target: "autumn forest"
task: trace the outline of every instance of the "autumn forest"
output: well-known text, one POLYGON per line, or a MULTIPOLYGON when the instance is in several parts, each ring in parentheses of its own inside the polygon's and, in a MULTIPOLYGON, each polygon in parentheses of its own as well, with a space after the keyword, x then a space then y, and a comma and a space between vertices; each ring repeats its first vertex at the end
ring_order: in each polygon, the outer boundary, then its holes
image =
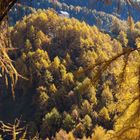
POLYGON ((116 1, 112 0, 82 0, 18 0, 0 0, 0 140, 140 140, 140 2, 132 0, 120 0, 116 1))

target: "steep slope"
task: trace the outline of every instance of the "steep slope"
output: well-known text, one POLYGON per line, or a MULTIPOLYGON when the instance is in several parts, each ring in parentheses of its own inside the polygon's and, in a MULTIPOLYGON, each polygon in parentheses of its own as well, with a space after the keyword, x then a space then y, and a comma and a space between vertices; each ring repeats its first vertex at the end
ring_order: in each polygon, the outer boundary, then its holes
MULTIPOLYGON (((90 0, 59 0, 59 2, 63 3, 63 2, 69 5, 79 6, 86 7, 89 9, 94 9, 98 11, 101 11, 106 13, 116 15, 114 16, 118 15, 120 19, 124 20, 125 18, 126 20, 129 15, 128 12, 128 8, 131 12, 131 14, 135 21, 136 21, 140 20, 139 10, 131 6, 127 6, 127 4, 123 1, 125 0, 121 0, 120 7, 118 10, 118 1, 116 0, 112 0, 114 1, 107 5, 102 1, 90 0)), ((140 1, 136 0, 134 0, 132 1, 137 2, 138 5, 140 5, 140 1)))
MULTIPOLYGON (((116 17, 116 13, 115 15, 112 15, 112 10, 109 12, 108 13, 108 6, 102 5, 98 6, 98 2, 95 4, 93 9, 89 8, 87 8, 89 7, 83 4, 85 3, 84 1, 80 2, 78 1, 79 4, 82 3, 81 6, 81 7, 76 4, 76 2, 70 1, 72 2, 66 1, 57 1, 55 4, 54 1, 47 1, 49 0, 42 1, 34 0, 33 2, 25 1, 23 3, 22 2, 23 6, 15 6, 13 9, 13 11, 10 15, 11 19, 11 23, 13 24, 20 19, 25 15, 29 14, 30 12, 34 11, 33 8, 38 9, 55 8, 55 9, 59 14, 61 10, 62 11, 66 11, 71 16, 69 17, 74 17, 82 21, 84 21, 88 23, 90 25, 95 25, 99 27, 99 28, 108 32, 109 32, 110 29, 114 20, 117 20, 122 24, 123 21, 122 21, 116 17), (102 8, 102 10, 101 11, 97 8, 101 6, 102 8), (104 9, 107 10, 107 11, 104 12, 104 9), (25 6, 23 5, 27 5, 28 6, 25 6)), ((124 11, 122 12, 126 15, 125 18, 121 18, 124 19, 126 19, 127 15, 126 14, 126 10, 125 13, 124 11)), ((113 7, 116 5, 112 6, 113 7)))
MULTIPOLYGON (((57 8, 55 9, 59 11, 62 10, 69 12, 70 15, 82 20, 82 19, 86 21, 90 24, 96 24, 95 22, 96 18, 95 20, 96 15, 98 18, 98 13, 102 12, 107 15, 105 17, 109 18, 107 17, 109 16, 108 14, 118 17, 122 20, 126 20, 129 15, 128 10, 129 9, 134 20, 136 21, 140 20, 140 16, 139 11, 138 9, 131 6, 129 6, 122 0, 122 1, 119 9, 118 6, 117 1, 115 0, 109 5, 105 5, 104 2, 99 1, 83 0, 60 0, 56 1, 50 0, 43 0, 37 1, 39 0, 29 1, 28 0, 21 2, 22 5, 26 5, 37 9, 42 8, 40 9, 45 9, 49 7, 52 7, 57 8), (80 10, 85 11, 81 13, 76 13, 80 10), (94 11, 93 16, 91 16, 92 12, 93 9, 94 11), (90 17, 88 20, 86 19, 87 15, 90 17), (96 11, 97 15, 95 13, 96 11), (93 22, 92 20, 93 18, 93 22)), ((21 15, 21 17, 24 11, 24 15, 28 13, 31 10, 25 7, 26 11, 22 10, 21 15)), ((14 9, 14 12, 18 11, 18 9, 16 6, 14 9)), ((139 5, 140 5, 138 1, 137 3, 139 5)), ((23 8, 24 10, 24 7, 23 8)), ((17 19, 16 20, 17 22, 17 19)))
MULTIPOLYGON (((33 116, 25 119, 29 125, 29 134, 34 135, 37 130, 43 139, 55 135, 58 131, 62 129, 68 132, 72 132, 75 137, 81 138, 84 136, 92 136, 93 130, 96 132, 97 125, 101 126, 101 129, 111 130, 115 127, 116 131, 120 126, 115 126, 115 123, 118 118, 135 98, 138 96, 139 84, 139 78, 138 74, 139 70, 139 61, 140 59, 138 51, 133 51, 128 56, 122 55, 124 50, 129 51, 131 48, 124 49, 119 41, 113 39, 107 34, 100 32, 96 26, 90 26, 84 22, 81 22, 73 18, 72 19, 59 16, 55 11, 49 10, 45 11, 39 10, 39 11, 26 17, 21 21, 17 23, 11 31, 11 39, 13 44, 16 48, 20 48, 18 52, 16 52, 14 56, 16 63, 16 68, 21 74, 29 79, 29 81, 19 80, 16 90, 16 95, 27 97, 30 103, 25 106, 29 106, 27 111, 34 112, 33 116)), ((19 109, 21 114, 26 114, 26 110, 19 109)), ((124 124, 125 118, 120 121, 121 126, 124 124)), ((134 105, 133 110, 136 110, 136 105, 134 105)), ((129 112, 127 118, 131 117, 129 112)), ((24 100, 19 100, 25 103, 25 97, 24 100)), ((128 137, 132 135, 127 135, 128 137)))

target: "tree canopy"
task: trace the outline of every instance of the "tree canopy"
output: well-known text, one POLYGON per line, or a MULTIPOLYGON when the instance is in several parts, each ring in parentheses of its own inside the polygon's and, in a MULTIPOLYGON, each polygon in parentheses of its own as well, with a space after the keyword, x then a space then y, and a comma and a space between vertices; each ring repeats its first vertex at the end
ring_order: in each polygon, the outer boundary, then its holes
MULTIPOLYGON (((112 31, 116 33, 114 37, 103 32, 95 26, 91 26, 84 22, 81 22, 74 18, 68 18, 61 16, 54 10, 49 9, 47 10, 39 10, 26 16, 12 27, 7 27, 5 33, 0 34, 1 39, 0 46, 0 82, 3 88, 0 88, 0 98, 1 102, 0 111, 0 117, 10 121, 22 114, 25 121, 28 126, 27 130, 23 127, 19 128, 21 121, 15 121, 15 123, 1 123, 2 136, 8 135, 16 136, 29 139, 60 139, 72 140, 76 138, 85 139, 110 140, 131 139, 136 140, 140 137, 139 132, 140 122, 139 117, 140 113, 139 109, 140 101, 140 53, 140 22, 135 23, 132 17, 128 17, 128 21, 125 24, 121 29, 119 21, 115 21, 112 25, 112 31), (6 89, 12 89, 13 96, 16 100, 13 102, 6 89), (8 52, 10 49, 17 51, 8 52), (9 87, 9 82, 12 85, 9 87), (18 79, 19 76, 23 78, 18 79)), ((2 1, 3 7, 1 18, 2 22, 9 9, 17 2, 15 1, 2 1)), ((133 2, 129 0, 124 1, 133 6, 133 2)), ((111 1, 106 0, 105 3, 110 4, 111 1)))

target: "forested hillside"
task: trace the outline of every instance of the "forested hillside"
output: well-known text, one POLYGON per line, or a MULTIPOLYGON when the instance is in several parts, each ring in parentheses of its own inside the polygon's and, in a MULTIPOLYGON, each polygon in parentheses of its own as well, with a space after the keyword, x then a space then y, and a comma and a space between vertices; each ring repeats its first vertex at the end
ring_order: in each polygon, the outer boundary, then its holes
MULTIPOLYGON (((129 15, 125 17, 120 14, 121 19, 112 14, 116 7, 114 1, 109 6, 111 10, 107 12, 103 5, 102 12, 98 9, 104 2, 91 3, 91 1, 69 0, 50 1, 42 0, 35 0, 33 1, 23 1, 20 3, 16 3, 14 7, 10 11, 8 21, 5 17, 0 23, 0 113, 0 139, 3 140, 90 140, 139 140, 140 138, 140 63, 140 29, 139 14, 134 17, 129 15)), ((127 8, 124 0, 121 7, 127 8)))
MULTIPOLYGON (((105 1, 99 0, 98 1, 94 0, 81 0, 83 1, 79 0, 59 0, 59 2, 68 4, 69 5, 79 6, 86 7, 89 9, 95 9, 95 10, 104 12, 112 15, 117 16, 121 19, 124 20, 122 19, 126 20, 129 15, 128 10, 129 8, 130 10, 132 15, 136 22, 137 21, 140 19, 139 12, 138 8, 134 8, 133 6, 127 6, 127 4, 125 0, 119 0, 120 2, 118 5, 118 0, 109 0, 105 1), (109 4, 107 5, 104 4, 109 4), (121 7, 118 7, 119 6, 121 7)), ((130 0, 135 4, 140 5, 140 1, 138 0, 130 0)))
MULTIPOLYGON (((117 3, 118 2, 113 0, 113 3, 110 5, 105 5, 104 2, 98 1, 97 3, 96 1, 92 2, 92 0, 73 0, 55 0, 57 1, 51 0, 43 0, 37 1, 39 0, 29 1, 27 0, 20 3, 22 3, 22 6, 18 4, 13 8, 10 15, 11 15, 11 19, 10 20, 11 24, 13 24, 20 19, 25 15, 27 15, 31 12, 34 12, 36 8, 37 9, 45 9, 49 7, 50 8, 55 8, 55 10, 59 13, 62 11, 68 12, 68 13, 70 17, 74 17, 80 20, 80 21, 84 21, 90 25, 95 25, 99 28, 107 32, 111 32, 110 29, 111 28, 113 23, 117 20, 120 24, 125 24, 125 19, 126 21, 129 15, 128 10, 128 6, 122 1, 120 4, 121 8, 118 8, 117 3)), ((136 21, 140 20, 139 10, 129 6, 129 8, 131 11, 131 16, 133 17, 134 21, 136 21)))
MULTIPOLYGON (((11 37, 12 45, 19 50, 10 54, 15 62, 14 64, 17 70, 22 76, 27 78, 28 80, 20 78, 16 84, 15 93, 16 101, 10 105, 9 111, 0 116, 6 120, 11 120, 16 117, 22 115, 22 119, 26 121, 25 125, 28 125, 28 135, 31 137, 35 136, 37 132, 42 139, 49 138, 56 135, 56 139, 60 139, 65 135, 74 139, 74 137, 80 138, 87 137, 100 140, 103 136, 108 139, 116 132, 120 130, 125 123, 135 111, 137 109, 138 103, 137 97, 139 96, 139 74, 139 52, 128 47, 123 49, 123 43, 127 44, 127 35, 125 37, 121 45, 122 38, 118 36, 118 40, 112 38, 107 34, 100 32, 96 26, 90 26, 84 22, 80 22, 74 18, 70 19, 59 16, 55 11, 49 10, 45 11, 39 10, 38 12, 31 14, 15 25, 11 30, 11 37), (127 55, 123 55, 124 51, 129 52, 130 49, 132 51, 127 55)), ((132 138, 134 133, 136 138, 138 135, 136 130, 135 134, 132 130, 131 134, 123 136, 126 138, 132 138)), ((139 38, 136 36, 133 40, 137 40, 136 44, 139 48, 139 38)), ((10 104, 4 101, 6 105, 1 108, 6 109, 10 104)), ((120 36, 124 34, 125 33, 121 33, 120 36)), ((6 101, 10 99, 7 98, 6 101)))

